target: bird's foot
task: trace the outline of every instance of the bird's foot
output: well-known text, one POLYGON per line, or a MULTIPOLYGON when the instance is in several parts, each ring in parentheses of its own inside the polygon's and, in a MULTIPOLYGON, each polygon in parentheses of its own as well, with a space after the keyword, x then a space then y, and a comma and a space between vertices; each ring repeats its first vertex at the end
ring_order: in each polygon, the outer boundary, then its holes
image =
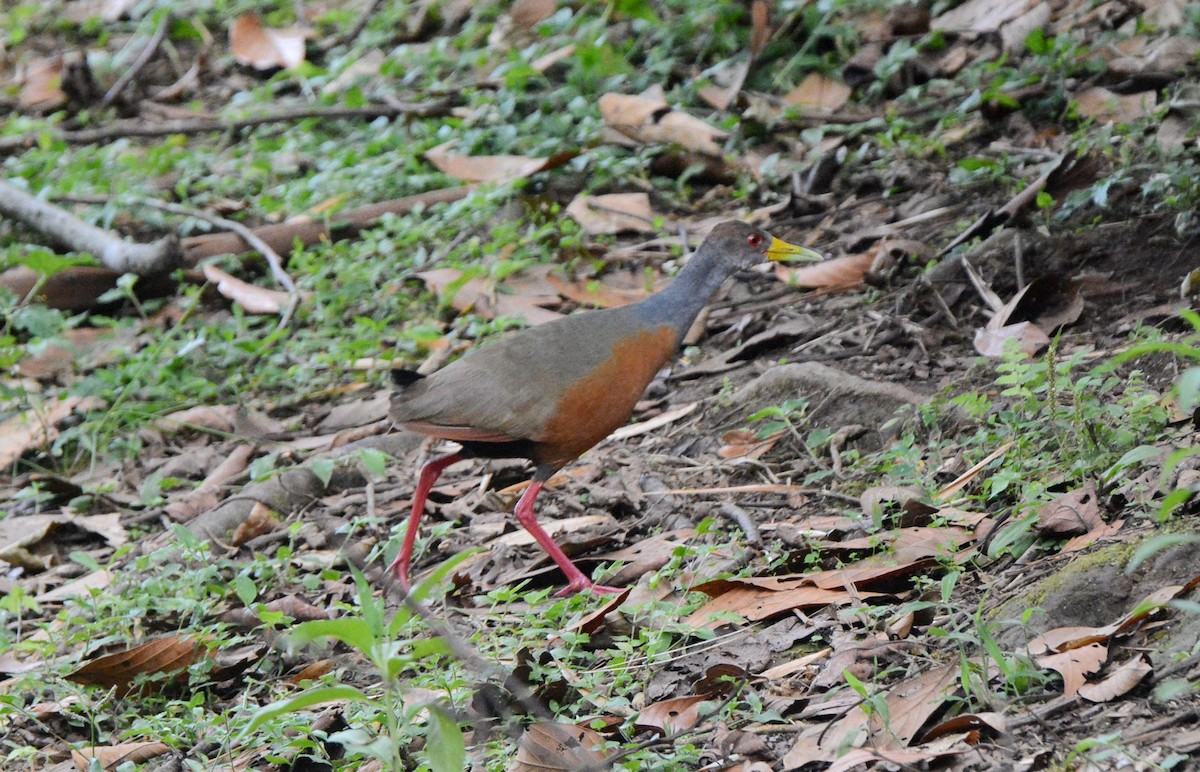
POLYGON ((568 597, 578 592, 589 591, 598 595, 615 595, 625 592, 627 588, 621 588, 608 586, 597 584, 585 578, 573 580, 561 590, 555 593, 555 597, 568 597))

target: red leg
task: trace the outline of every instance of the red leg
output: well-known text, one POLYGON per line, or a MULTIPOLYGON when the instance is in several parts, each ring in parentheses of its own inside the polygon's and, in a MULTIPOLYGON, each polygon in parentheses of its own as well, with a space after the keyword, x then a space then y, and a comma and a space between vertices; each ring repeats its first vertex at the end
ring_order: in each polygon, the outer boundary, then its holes
POLYGON ((414 495, 412 509, 407 529, 402 546, 394 561, 390 564, 387 570, 398 578, 401 588, 407 593, 410 588, 409 568, 416 536, 427 498, 431 489, 443 470, 461 459, 460 453, 455 453, 430 460, 422 468, 414 495))
POLYGON ((537 522, 533 507, 534 501, 543 486, 543 481, 533 480, 518 501, 515 510, 516 519, 536 540, 560 568, 568 580, 568 586, 555 595, 562 597, 584 590, 589 590, 598 594, 616 594, 624 591, 623 588, 615 588, 593 583, 565 554, 552 538, 537 522))

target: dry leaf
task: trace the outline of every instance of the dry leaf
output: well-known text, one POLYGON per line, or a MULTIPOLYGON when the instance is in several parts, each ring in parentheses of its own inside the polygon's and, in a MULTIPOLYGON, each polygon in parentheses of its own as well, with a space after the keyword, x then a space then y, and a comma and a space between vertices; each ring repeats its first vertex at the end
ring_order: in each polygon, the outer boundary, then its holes
POLYGON ((751 22, 750 51, 752 56, 757 56, 766 47, 771 35, 769 24, 770 4, 765 0, 753 0, 750 10, 751 22))
POLYGON ((1086 676, 1099 671, 1107 660, 1108 654, 1108 646, 1097 642, 1057 653, 1033 657, 1039 666, 1057 671, 1062 676, 1064 684, 1064 697, 1070 697, 1076 694, 1086 682, 1086 676))
POLYGON ((531 30, 554 14, 557 5, 556 0, 516 0, 512 5, 509 14, 514 25, 520 29, 531 30))
MULTIPOLYGON (((553 536, 578 532, 583 530, 594 529, 606 531, 615 531, 619 527, 616 520, 610 513, 602 513, 555 520, 548 520, 542 523, 545 532, 553 536)), ((511 546, 531 545, 536 543, 535 537, 525 529, 520 529, 509 532, 489 541, 485 546, 489 548, 500 545, 511 546)))
POLYGON ((1129 123, 1152 113, 1157 108, 1157 91, 1148 91, 1131 94, 1117 94, 1102 87, 1093 87, 1075 95, 1072 100, 1076 111, 1081 117, 1094 119, 1103 123, 1113 122, 1122 123, 1129 123))
POLYGON ((1030 322, 1021 322, 996 329, 976 329, 973 345, 980 354, 993 358, 1001 357, 1008 341, 1016 341, 1018 348, 1028 356, 1032 357, 1050 344, 1050 338, 1040 328, 1030 322))
POLYGON ((438 269, 417 273, 418 277, 445 302, 461 313, 471 312, 485 319, 492 319, 498 316, 512 316, 524 319, 527 324, 534 325, 561 318, 562 314, 542 307, 559 303, 559 297, 545 278, 551 266, 539 266, 506 278, 495 290, 482 278, 469 279, 454 290, 454 295, 448 298, 444 296, 451 286, 461 281, 464 272, 453 268, 438 269))
POLYGON ((1079 686, 1078 695, 1091 702, 1107 702, 1125 695, 1136 687, 1154 669, 1145 659, 1145 655, 1140 653, 1121 665, 1100 681, 1079 686))
POLYGON ((1038 517, 1038 529, 1041 533, 1072 536, 1086 533, 1103 528, 1105 524, 1100 515, 1098 498, 1094 483, 1088 483, 1083 488, 1061 495, 1041 508, 1038 517))
POLYGON ((571 152, 549 157, 531 157, 511 155, 473 156, 450 152, 458 144, 458 140, 452 140, 427 150, 424 154, 426 159, 448 176, 471 182, 501 182, 522 178, 561 165, 575 155, 571 152))
POLYGON ((230 48, 236 60, 241 64, 263 70, 277 68, 292 69, 305 61, 305 40, 307 32, 298 28, 278 29, 266 29, 255 14, 247 13, 235 20, 230 31, 230 48))
POLYGON ((606 579, 607 583, 618 585, 634 582, 640 577, 665 566, 674 556, 675 552, 689 540, 695 537, 696 533, 694 529, 686 528, 666 532, 639 541, 631 546, 615 551, 596 555, 594 559, 599 561, 624 564, 621 568, 606 579))
POLYGON ((65 61, 62 55, 38 58, 19 68, 15 79, 21 85, 17 97, 19 105, 23 108, 31 110, 47 110, 62 106, 66 101, 66 96, 60 87, 65 61))
POLYGON ((941 14, 931 22, 931 29, 962 32, 995 33, 999 31, 1002 25, 1023 15, 1036 4, 1036 0, 967 0, 967 1, 941 14))
POLYGON ((580 193, 567 206, 566 212, 574 218, 587 233, 594 235, 628 232, 653 233, 659 232, 654 223, 656 216, 651 207, 649 196, 645 193, 623 193, 592 196, 580 193))
POLYGON ((590 728, 564 723, 543 721, 532 725, 522 734, 509 772, 570 772, 589 767, 603 768, 608 752, 604 750, 605 740, 600 734, 590 728))
POLYGON ((99 18, 104 21, 109 22, 117 21, 137 4, 138 0, 74 0, 68 2, 63 10, 64 16, 71 21, 81 24, 93 18, 99 18))
POLYGON ((695 726, 700 718, 700 704, 711 701, 712 697, 708 695, 690 695, 660 701, 647 706, 641 710, 634 724, 640 730, 657 730, 666 735, 695 726))
POLYGON ((530 67, 534 70, 540 73, 544 73, 551 67, 559 62, 568 58, 575 53, 576 47, 574 44, 569 44, 558 49, 556 49, 536 59, 530 63, 530 67))
POLYGON ((843 83, 816 72, 808 74, 799 85, 783 97, 784 103, 789 105, 810 108, 830 113, 835 112, 843 107, 850 98, 852 89, 843 83))
POLYGON ((289 305, 290 299, 288 293, 261 287, 248 283, 225 272, 211 263, 205 263, 202 268, 205 278, 216 286, 218 293, 240 305, 249 314, 278 314, 289 305))
POLYGON ((707 73, 713 83, 699 88, 697 93, 706 102, 716 109, 725 110, 737 97, 741 90, 750 69, 750 57, 743 57, 736 60, 731 60, 716 66, 707 73))
MULTIPOLYGON (((275 439, 287 434, 286 426, 264 414, 240 405, 201 405, 171 413, 156 420, 153 425, 159 431, 170 433, 185 429, 196 430, 206 430, 222 434, 232 434, 251 439, 275 439)), ((242 450, 233 458, 235 466, 239 459, 247 460, 250 451, 242 450)))
POLYGON ((633 143, 650 144, 677 144, 687 149, 711 156, 721 157, 722 149, 716 141, 728 138, 728 133, 686 113, 670 109, 659 92, 652 91, 642 95, 605 94, 600 97, 599 106, 605 126, 633 143))
POLYGON ((60 531, 64 528, 68 531, 76 529, 98 535, 110 545, 119 546, 127 542, 127 534, 120 522, 120 514, 113 513, 104 515, 82 516, 60 514, 52 515, 33 515, 10 517, 0 520, 0 560, 32 570, 45 570, 53 559, 48 555, 42 555, 47 549, 52 550, 58 542, 70 543, 60 531))
POLYGON ((794 267, 779 263, 774 264, 777 279, 794 286, 810 288, 847 287, 859 284, 874 261, 874 255, 870 253, 861 253, 831 259, 808 265, 794 267))
POLYGON ((692 402, 667 410, 654 417, 641 422, 624 426, 609 435, 610 440, 623 440, 649 433, 680 419, 690 414, 699 407, 700 402, 692 402))
POLYGON ((172 635, 143 643, 123 651, 96 657, 65 677, 77 683, 116 689, 119 694, 124 695, 130 691, 134 678, 139 675, 175 675, 170 681, 181 681, 186 679, 186 670, 204 655, 204 650, 194 636, 172 635))
POLYGON ((786 432, 782 430, 764 438, 759 438, 756 433, 746 429, 735 429, 722 435, 721 440, 723 444, 718 450, 718 455, 725 459, 742 458, 757 459, 773 448, 778 441, 786 432))
POLYGON ((93 760, 97 761, 103 770, 114 770, 119 766, 126 763, 134 764, 155 758, 171 751, 171 746, 161 742, 146 741, 126 743, 109 746, 94 746, 71 750, 72 759, 78 772, 89 772, 93 760))
POLYGON ((103 404, 99 399, 74 396, 47 402, 40 409, 32 409, 13 416, 0 423, 0 468, 8 468, 28 451, 34 448, 47 446, 59 437, 58 424, 67 418, 78 409, 83 412, 97 408, 103 404))
POLYGON ((279 516, 269 507, 260 501, 255 503, 244 521, 240 523, 234 532, 230 540, 231 546, 239 547, 253 539, 270 532, 279 524, 279 516))
POLYGON ((644 276, 627 271, 616 271, 605 274, 596 280, 580 279, 573 282, 566 282, 553 273, 547 274, 546 279, 562 297, 584 306, 607 308, 617 307, 644 300, 661 287, 661 282, 655 282, 653 287, 648 287, 644 276))

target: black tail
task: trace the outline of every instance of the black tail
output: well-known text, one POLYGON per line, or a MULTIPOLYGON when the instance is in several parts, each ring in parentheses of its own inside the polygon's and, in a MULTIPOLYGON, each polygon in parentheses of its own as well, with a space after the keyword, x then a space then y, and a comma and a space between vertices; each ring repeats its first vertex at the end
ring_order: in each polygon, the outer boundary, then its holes
POLYGON ((399 388, 407 387, 424 378, 424 376, 417 372, 412 370, 402 369, 391 369, 390 373, 393 384, 399 388))

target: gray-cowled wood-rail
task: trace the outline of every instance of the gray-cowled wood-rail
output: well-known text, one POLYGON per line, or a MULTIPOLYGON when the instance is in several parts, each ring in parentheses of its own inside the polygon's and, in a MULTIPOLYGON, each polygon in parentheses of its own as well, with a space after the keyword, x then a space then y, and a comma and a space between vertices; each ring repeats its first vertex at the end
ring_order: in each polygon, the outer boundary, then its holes
POLYGON ((716 225, 674 281, 665 289, 637 303, 610 309, 587 311, 503 336, 426 377, 404 370, 392 371, 397 387, 391 402, 391 419, 408 430, 462 444, 459 451, 430 460, 420 472, 408 525, 399 553, 389 567, 407 592, 413 547, 428 494, 444 468, 465 458, 525 458, 535 465, 534 477, 515 507, 515 516, 561 569, 568 583, 560 595, 588 589, 602 594, 620 590, 592 583, 537 523, 533 504, 547 479, 626 422, 651 379, 672 359, 695 318, 718 288, 734 272, 767 260, 821 260, 818 253, 776 239, 764 230, 742 222, 730 221, 716 225))

